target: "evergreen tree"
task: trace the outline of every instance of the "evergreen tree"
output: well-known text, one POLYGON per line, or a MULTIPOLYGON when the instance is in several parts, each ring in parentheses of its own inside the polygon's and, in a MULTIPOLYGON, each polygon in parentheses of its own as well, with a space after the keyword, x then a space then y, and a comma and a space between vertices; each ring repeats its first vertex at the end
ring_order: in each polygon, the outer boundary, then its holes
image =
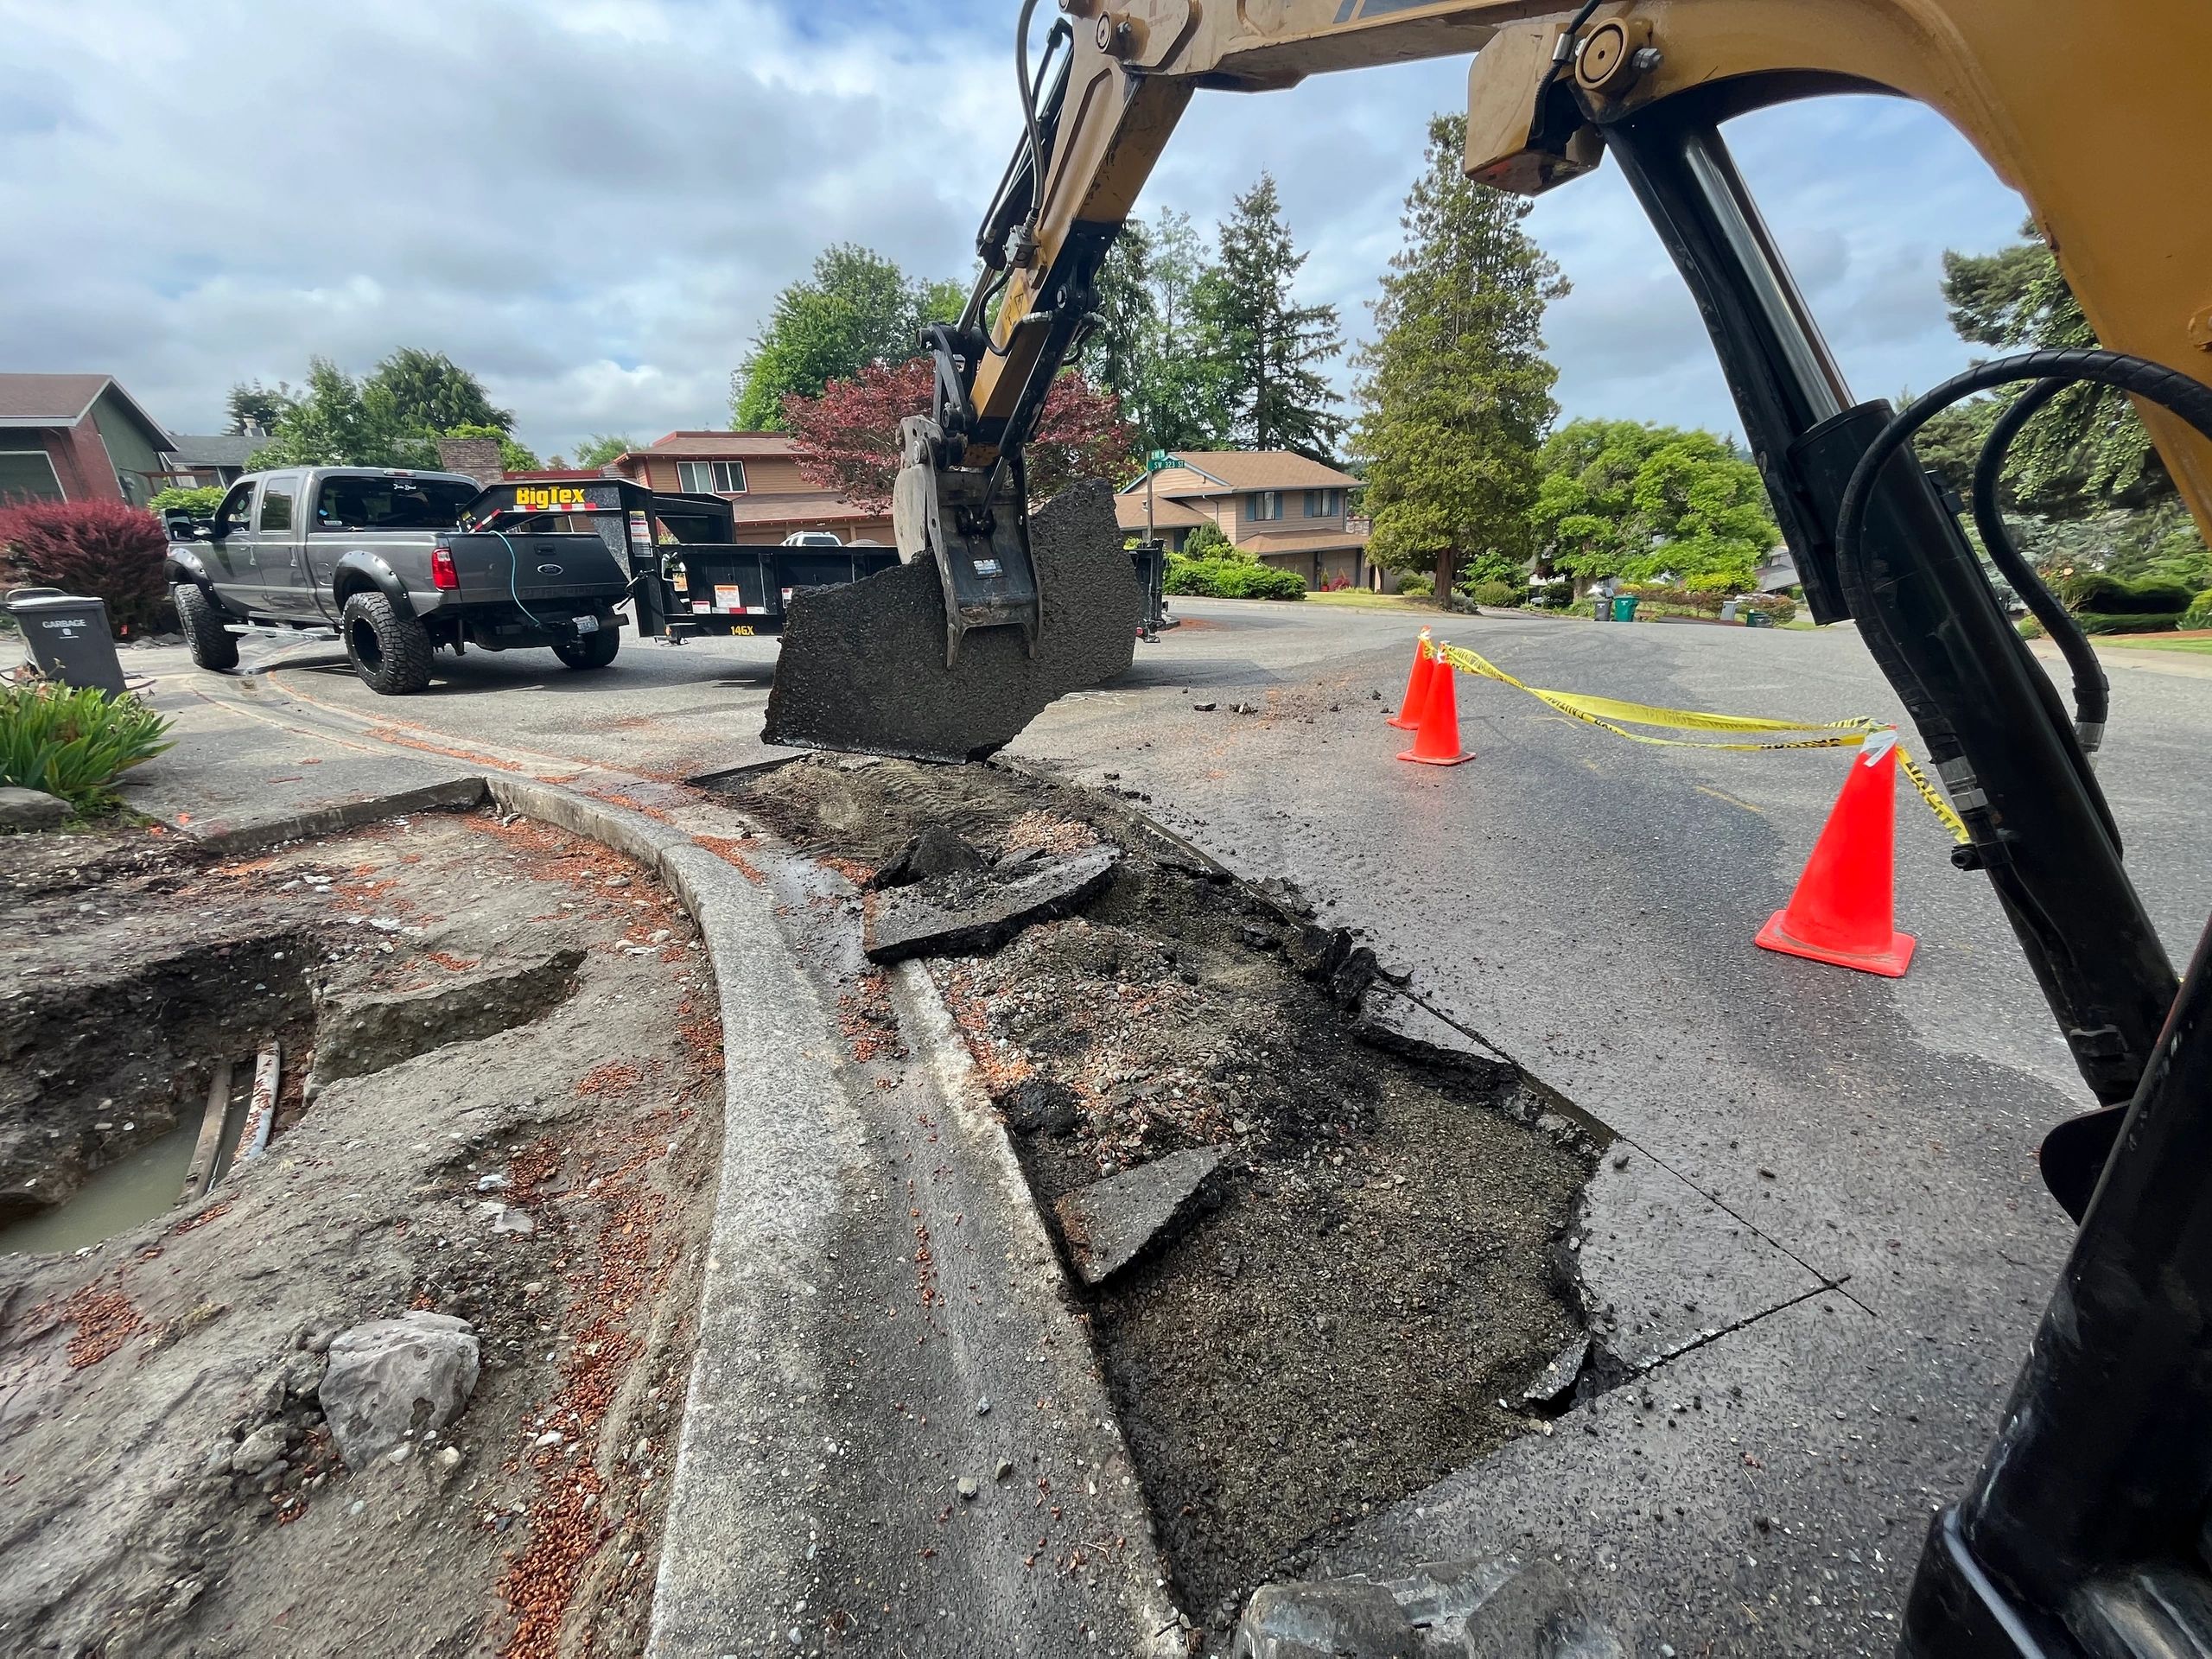
POLYGON ((1557 371, 1544 356, 1541 328, 1545 305, 1567 290, 1557 267, 1522 228, 1531 202, 1470 181, 1462 172, 1465 118, 1446 114, 1430 122, 1427 169, 1408 194, 1402 223, 1407 236, 1374 306, 1376 338, 1359 356, 1364 410, 1357 435, 1360 450, 1370 458, 1365 500, 1374 524, 1370 555, 1389 569, 1433 569, 1440 604, 1463 572, 1471 580, 1516 580, 1535 544, 1529 512, 1539 494, 1538 449, 1557 410, 1552 395, 1557 371))
POLYGON ((1097 281, 1096 310, 1101 323, 1084 342, 1078 364, 1089 384, 1119 398, 1125 412, 1135 412, 1141 404, 1144 382, 1160 328, 1150 283, 1151 238, 1141 221, 1133 219, 1124 225, 1102 266, 1097 281))
POLYGON ((1292 289, 1307 256, 1295 251, 1272 176, 1264 173, 1258 183, 1235 200, 1232 216, 1221 226, 1220 263, 1194 283, 1192 298, 1202 353, 1220 372, 1236 435, 1255 449, 1287 448, 1326 461, 1346 423, 1330 409, 1333 388, 1318 366, 1339 354, 1343 343, 1338 313, 1332 306, 1297 304, 1292 289))
POLYGON ((921 283, 907 277, 895 263, 867 249, 845 243, 830 247, 817 257, 810 276, 786 287, 778 296, 772 314, 733 382, 733 416, 739 430, 783 429, 785 396, 817 397, 830 381, 851 378, 870 364, 901 365, 919 352, 918 331, 925 321, 956 321, 966 296, 956 283, 921 283))

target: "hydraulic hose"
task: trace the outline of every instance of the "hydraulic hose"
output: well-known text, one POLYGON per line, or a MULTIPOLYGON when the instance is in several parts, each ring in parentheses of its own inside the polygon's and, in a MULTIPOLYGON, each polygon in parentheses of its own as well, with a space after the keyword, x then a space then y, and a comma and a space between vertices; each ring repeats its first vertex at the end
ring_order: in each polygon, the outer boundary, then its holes
POLYGON ((2077 740, 2084 754, 2093 756, 2101 745, 2109 707, 2109 682, 2088 638, 2070 612, 2058 601, 2012 540, 1998 497, 2000 474, 2011 445, 2024 425, 2071 382, 2051 378, 2028 387, 2000 416, 1981 447, 1972 484, 1972 509, 1986 551, 2062 652, 2072 672, 2077 740))

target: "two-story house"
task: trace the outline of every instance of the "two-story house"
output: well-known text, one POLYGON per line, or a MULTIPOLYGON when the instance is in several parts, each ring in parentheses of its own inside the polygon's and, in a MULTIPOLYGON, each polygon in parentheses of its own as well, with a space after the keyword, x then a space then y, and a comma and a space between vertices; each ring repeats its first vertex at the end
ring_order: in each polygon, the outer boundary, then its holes
POLYGON ((102 499, 141 505, 171 480, 173 439, 111 376, 97 373, 0 373, 0 500, 16 497, 67 500, 102 499))
MULTIPOLYGON (((1351 514, 1351 496, 1361 486, 1357 478, 1289 451, 1214 452, 1178 451, 1171 458, 1176 464, 1149 476, 1150 521, 1156 533, 1174 550, 1180 550, 1198 526, 1211 524, 1242 551, 1304 577, 1310 588, 1365 583, 1366 522, 1351 514)), ((1121 488, 1116 499, 1117 522, 1126 532, 1141 535, 1147 523, 1147 479, 1141 474, 1121 488)))
POLYGON ((838 493, 814 488, 800 474, 794 441, 786 434, 771 432, 683 431, 671 434, 643 449, 626 453, 613 462, 614 471, 657 490, 722 495, 732 503, 738 537, 748 543, 779 543, 797 531, 830 531, 847 544, 862 540, 889 543, 893 538, 889 514, 859 507, 838 493))

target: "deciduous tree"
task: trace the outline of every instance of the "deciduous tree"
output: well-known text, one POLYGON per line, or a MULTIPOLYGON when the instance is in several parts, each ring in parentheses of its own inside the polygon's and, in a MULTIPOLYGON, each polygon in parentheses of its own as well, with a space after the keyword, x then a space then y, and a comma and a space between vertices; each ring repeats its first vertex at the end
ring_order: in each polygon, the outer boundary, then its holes
POLYGON ((413 436, 453 433, 461 427, 484 427, 505 435, 515 423, 512 411, 494 407, 478 378, 442 353, 402 347, 385 358, 362 383, 361 396, 372 420, 391 432, 413 436))
MULTIPOLYGON (((895 367, 873 364, 849 378, 834 382, 817 397, 789 397, 784 410, 802 473, 817 487, 837 490, 864 509, 880 512, 889 505, 899 462, 897 430, 900 419, 928 411, 935 379, 929 359, 916 358, 895 367)), ((1133 436, 1113 396, 1091 389, 1078 370, 1059 375, 1046 396, 1035 435, 1026 449, 1032 505, 1040 505, 1074 481, 1094 477, 1116 481, 1128 456, 1133 436)))
POLYGON ((580 468, 600 468, 610 464, 624 454, 631 452, 640 447, 628 435, 594 435, 576 448, 574 464, 580 468))
POLYGON ((1586 419, 1564 425, 1547 440, 1538 456, 1542 477, 1529 518, 1541 554, 1557 571, 1586 581, 1620 575, 1644 581, 1669 572, 1690 586, 1741 592, 1756 586, 1758 564, 1780 540, 1758 469, 1722 439, 1705 431, 1629 422, 1586 419))
POLYGON ((739 429, 780 429, 785 423, 784 400, 789 397, 814 397, 832 381, 851 378, 873 364, 902 365, 914 355, 924 322, 957 321, 965 296, 956 283, 910 279, 893 261, 858 245, 841 243, 823 251, 808 277, 787 286, 778 296, 772 315, 733 381, 734 422, 739 429))

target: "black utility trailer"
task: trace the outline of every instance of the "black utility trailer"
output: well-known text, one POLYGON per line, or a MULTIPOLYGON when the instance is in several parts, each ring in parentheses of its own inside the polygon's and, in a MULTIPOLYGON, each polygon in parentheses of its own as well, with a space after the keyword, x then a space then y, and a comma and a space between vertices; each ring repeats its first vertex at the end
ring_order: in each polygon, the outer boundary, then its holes
POLYGON ((638 633, 677 639, 701 634, 752 636, 781 633, 794 592, 843 585, 889 568, 899 561, 895 550, 880 545, 744 544, 736 541, 732 505, 719 496, 658 491, 627 479, 602 478, 569 481, 508 480, 491 486, 473 507, 470 528, 500 531, 567 530, 592 531, 628 564, 638 633))

